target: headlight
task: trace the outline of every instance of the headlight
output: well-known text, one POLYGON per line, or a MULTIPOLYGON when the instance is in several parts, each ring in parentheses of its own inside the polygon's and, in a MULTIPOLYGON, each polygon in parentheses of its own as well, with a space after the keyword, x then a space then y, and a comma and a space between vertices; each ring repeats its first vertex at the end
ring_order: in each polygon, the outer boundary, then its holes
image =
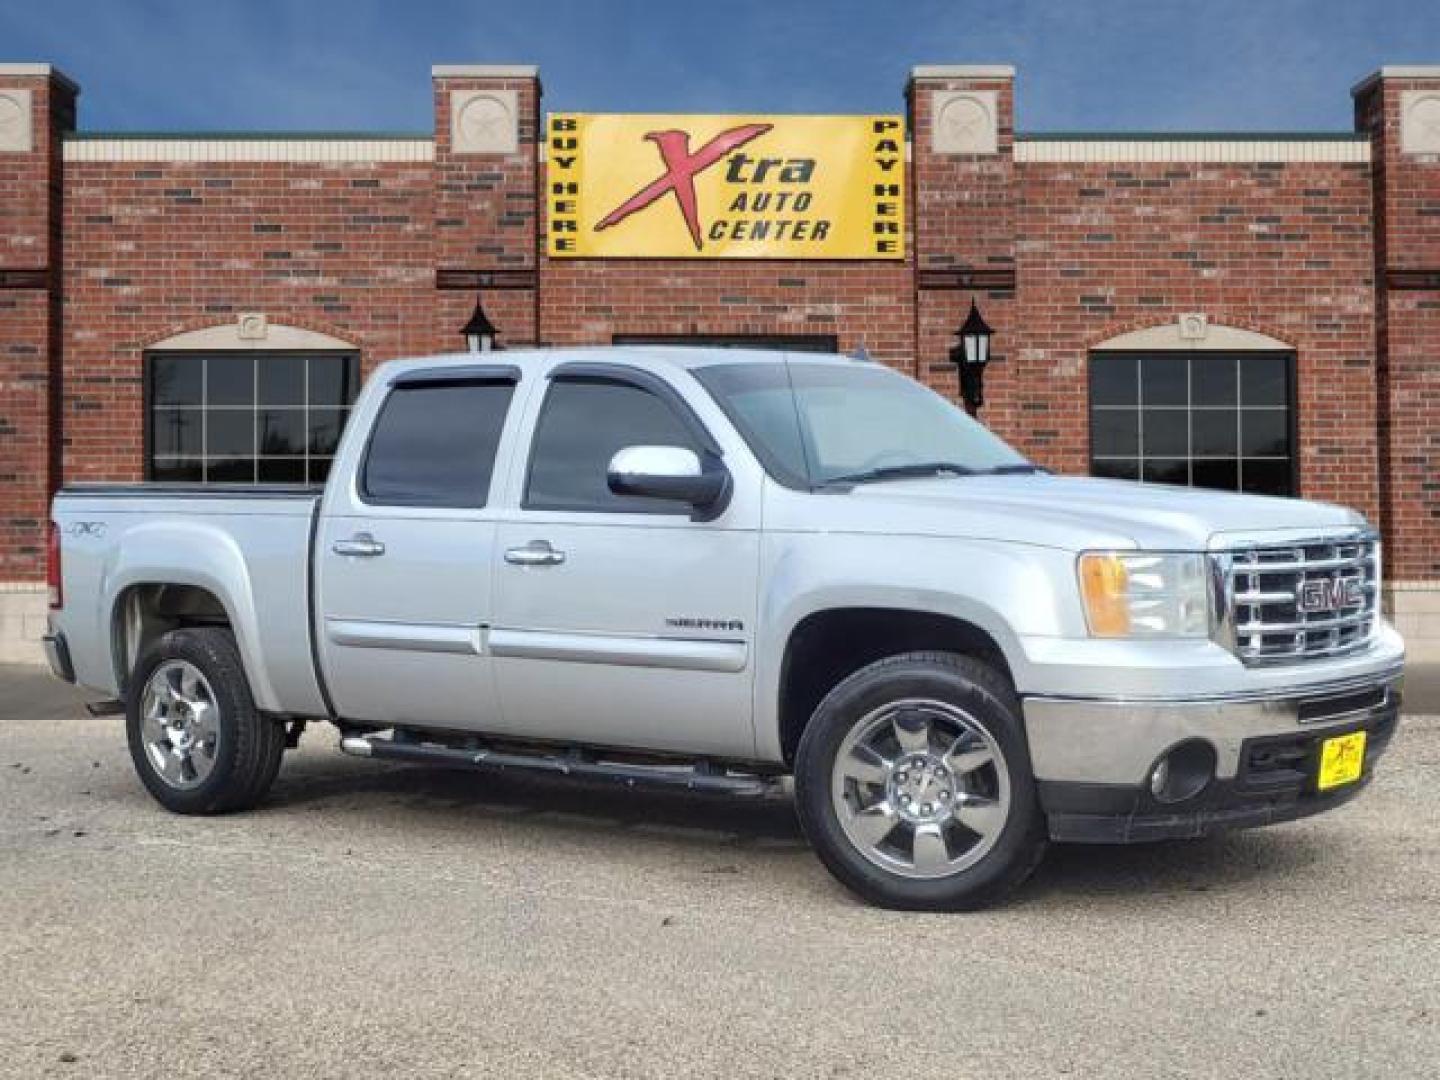
POLYGON ((1191 553, 1091 552, 1080 555, 1078 566, 1080 590, 1091 636, 1099 637, 1205 637, 1210 633, 1205 556, 1191 553))

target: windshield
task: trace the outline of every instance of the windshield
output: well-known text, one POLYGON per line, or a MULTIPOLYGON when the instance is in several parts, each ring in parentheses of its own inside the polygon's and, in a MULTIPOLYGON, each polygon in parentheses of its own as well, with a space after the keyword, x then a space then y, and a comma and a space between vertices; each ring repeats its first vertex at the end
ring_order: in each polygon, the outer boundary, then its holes
POLYGON ((798 362, 724 364, 696 369, 693 373, 717 401, 773 477, 788 486, 802 488, 922 476, 1039 471, 1004 442, 943 397, 908 378, 878 365, 839 366, 798 362))

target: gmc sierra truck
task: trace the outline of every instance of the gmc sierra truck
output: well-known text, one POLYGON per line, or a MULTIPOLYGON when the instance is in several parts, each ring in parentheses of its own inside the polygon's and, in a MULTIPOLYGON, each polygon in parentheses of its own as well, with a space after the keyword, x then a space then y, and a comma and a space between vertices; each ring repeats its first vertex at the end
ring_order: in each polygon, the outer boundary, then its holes
POLYGON ((124 714, 132 760, 145 787, 168 810, 196 815, 241 810, 261 800, 306 721, 329 720, 346 754, 485 770, 531 770, 736 795, 769 793, 791 776, 799 821, 821 860, 842 883, 871 902, 899 908, 957 910, 996 902, 1032 872, 1049 841, 1127 843, 1284 821, 1335 807, 1363 790, 1397 723, 1404 645, 1379 614, 1381 559, 1376 534, 1357 513, 1330 504, 1049 475, 936 393, 883 366, 843 357, 642 346, 410 359, 380 366, 358 398, 325 488, 74 486, 53 501, 50 662, 59 677, 95 689, 124 714))

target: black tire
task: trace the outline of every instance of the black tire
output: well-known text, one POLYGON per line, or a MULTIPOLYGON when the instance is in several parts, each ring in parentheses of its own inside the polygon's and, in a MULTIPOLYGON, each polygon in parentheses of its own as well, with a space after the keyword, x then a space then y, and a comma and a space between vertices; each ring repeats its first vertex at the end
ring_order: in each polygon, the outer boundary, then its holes
POLYGON ((285 747, 285 725, 260 713, 255 706, 235 641, 230 631, 211 627, 174 630, 160 637, 137 663, 126 693, 127 738, 135 769, 150 794, 171 812, 192 815, 209 815, 250 809, 264 797, 276 776, 285 747), (146 689, 157 667, 169 660, 184 660, 198 669, 208 683, 218 709, 218 740, 210 772, 197 786, 182 790, 166 780, 151 760, 144 741, 142 712, 146 689))
POLYGON ((901 910, 958 911, 979 909, 1000 902, 1030 875, 1042 859, 1047 845, 1047 834, 1021 724, 1019 702, 1008 680, 989 666, 971 657, 941 652, 913 652, 876 661, 843 680, 820 702, 802 735, 795 762, 796 805, 802 828, 822 862, 840 882, 871 904, 901 910), (944 877, 913 878, 888 870, 865 855, 847 835, 836 808, 832 780, 836 758, 853 728, 889 703, 916 697, 942 702, 957 709, 992 738, 1008 774, 1009 808, 990 846, 976 862, 944 877))

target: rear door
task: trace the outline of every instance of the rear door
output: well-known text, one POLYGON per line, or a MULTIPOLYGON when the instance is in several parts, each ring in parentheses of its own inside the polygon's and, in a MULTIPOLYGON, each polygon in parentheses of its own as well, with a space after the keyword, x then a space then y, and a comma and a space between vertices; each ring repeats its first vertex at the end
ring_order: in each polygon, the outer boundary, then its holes
POLYGON ((649 371, 619 365, 570 363, 555 369, 530 406, 537 419, 527 426, 528 457, 515 465, 517 504, 498 526, 494 624, 488 637, 508 728, 548 739, 738 757, 753 756, 752 697, 760 492, 747 458, 721 441, 673 387, 649 371), (718 453, 733 475, 731 502, 712 520, 698 520, 688 505, 613 494, 607 486, 608 463, 616 451, 630 445, 673 445, 718 453))
POLYGON ((500 718, 491 662, 484 654, 483 629, 491 617, 496 525, 490 490, 507 425, 513 423, 519 371, 505 366, 478 365, 401 373, 389 385, 365 446, 338 476, 346 481, 328 491, 317 538, 316 563, 321 622, 319 638, 325 676, 337 711, 346 719, 475 730, 495 729, 500 718))

